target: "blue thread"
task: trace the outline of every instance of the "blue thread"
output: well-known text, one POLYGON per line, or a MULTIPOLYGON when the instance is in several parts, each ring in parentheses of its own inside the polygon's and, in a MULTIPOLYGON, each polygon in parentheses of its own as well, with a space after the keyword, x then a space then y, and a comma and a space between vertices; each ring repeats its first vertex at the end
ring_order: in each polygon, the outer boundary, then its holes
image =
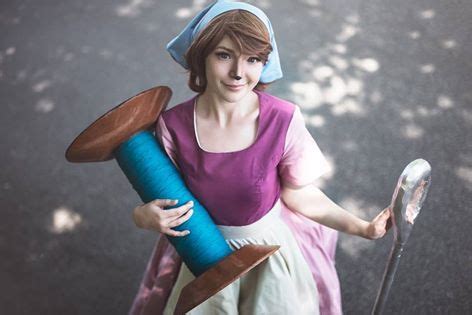
POLYGON ((194 213, 189 220, 174 229, 179 231, 184 230, 191 230, 190 234, 183 237, 167 237, 192 273, 196 276, 201 274, 227 256, 232 253, 232 251, 206 210, 191 193, 186 186, 180 174, 154 137, 150 131, 143 131, 134 135, 115 150, 115 158, 135 190, 145 203, 158 199, 178 199, 179 203, 175 207, 180 206, 193 199, 194 204, 194 213))

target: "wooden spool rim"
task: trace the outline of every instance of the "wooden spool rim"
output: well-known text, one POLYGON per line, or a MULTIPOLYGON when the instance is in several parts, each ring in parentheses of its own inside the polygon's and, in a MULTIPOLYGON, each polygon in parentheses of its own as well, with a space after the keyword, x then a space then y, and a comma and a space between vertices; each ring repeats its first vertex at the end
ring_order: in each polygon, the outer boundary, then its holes
POLYGON ((135 134, 141 131, 149 129, 154 126, 160 113, 165 109, 172 95, 171 89, 166 86, 157 86, 142 92, 128 99, 104 114, 83 131, 77 137, 68 148, 65 154, 66 159, 71 162, 96 162, 109 160, 113 158, 113 151, 121 144, 135 134))
POLYGON ((185 286, 181 291, 177 305, 173 315, 182 315, 188 312, 236 280, 261 263, 278 250, 281 247, 278 245, 246 245, 235 251, 226 257, 216 265, 205 272, 185 286))

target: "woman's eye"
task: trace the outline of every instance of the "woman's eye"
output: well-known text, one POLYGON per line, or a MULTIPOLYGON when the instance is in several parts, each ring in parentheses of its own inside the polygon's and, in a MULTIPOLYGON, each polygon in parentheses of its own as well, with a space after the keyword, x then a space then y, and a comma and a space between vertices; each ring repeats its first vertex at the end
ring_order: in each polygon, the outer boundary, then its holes
POLYGON ((219 59, 225 60, 230 59, 230 55, 228 53, 224 52, 217 52, 216 55, 219 59))
POLYGON ((250 57, 248 60, 248 62, 253 63, 261 62, 261 59, 257 57, 250 57))

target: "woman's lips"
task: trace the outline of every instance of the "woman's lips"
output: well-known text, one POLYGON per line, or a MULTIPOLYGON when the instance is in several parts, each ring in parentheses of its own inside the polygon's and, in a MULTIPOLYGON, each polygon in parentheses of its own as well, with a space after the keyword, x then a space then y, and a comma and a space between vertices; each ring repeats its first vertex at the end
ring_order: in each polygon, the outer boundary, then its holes
POLYGON ((245 85, 245 84, 234 85, 230 84, 226 84, 224 83, 225 86, 229 89, 235 91, 241 90, 245 85))

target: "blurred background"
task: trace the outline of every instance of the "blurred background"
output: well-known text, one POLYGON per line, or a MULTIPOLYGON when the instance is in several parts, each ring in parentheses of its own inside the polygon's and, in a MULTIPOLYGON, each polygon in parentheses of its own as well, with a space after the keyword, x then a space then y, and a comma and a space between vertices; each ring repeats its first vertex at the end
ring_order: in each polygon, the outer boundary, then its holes
MULTIPOLYGON (((65 161, 64 152, 69 144, 88 124, 125 99, 156 85, 168 85, 173 91, 172 106, 193 95, 186 85, 187 75, 165 51, 165 45, 208 1, 107 0, 103 1, 2 0, 0 7, 0 92, 2 113, 0 120, 1 147, 0 200, 2 218, 0 228, 0 314, 125 314, 129 308, 158 235, 135 227, 131 217, 132 210, 140 201, 115 161, 74 165, 65 161)), ((308 128, 329 160, 333 171, 319 183, 329 196, 357 215, 369 220, 389 203, 398 177, 409 162, 421 156, 432 164, 432 184, 428 196, 405 249, 387 302, 385 314, 472 314, 472 241, 470 236, 472 189, 472 33, 471 28, 472 2, 464 0, 367 1, 355 0, 259 0, 250 2, 265 10, 275 29, 285 77, 270 87, 270 93, 297 103, 304 113, 308 128)), ((394 237, 390 233, 379 241, 369 241, 341 234, 337 251, 337 266, 342 288, 344 314, 370 314, 394 237)))

